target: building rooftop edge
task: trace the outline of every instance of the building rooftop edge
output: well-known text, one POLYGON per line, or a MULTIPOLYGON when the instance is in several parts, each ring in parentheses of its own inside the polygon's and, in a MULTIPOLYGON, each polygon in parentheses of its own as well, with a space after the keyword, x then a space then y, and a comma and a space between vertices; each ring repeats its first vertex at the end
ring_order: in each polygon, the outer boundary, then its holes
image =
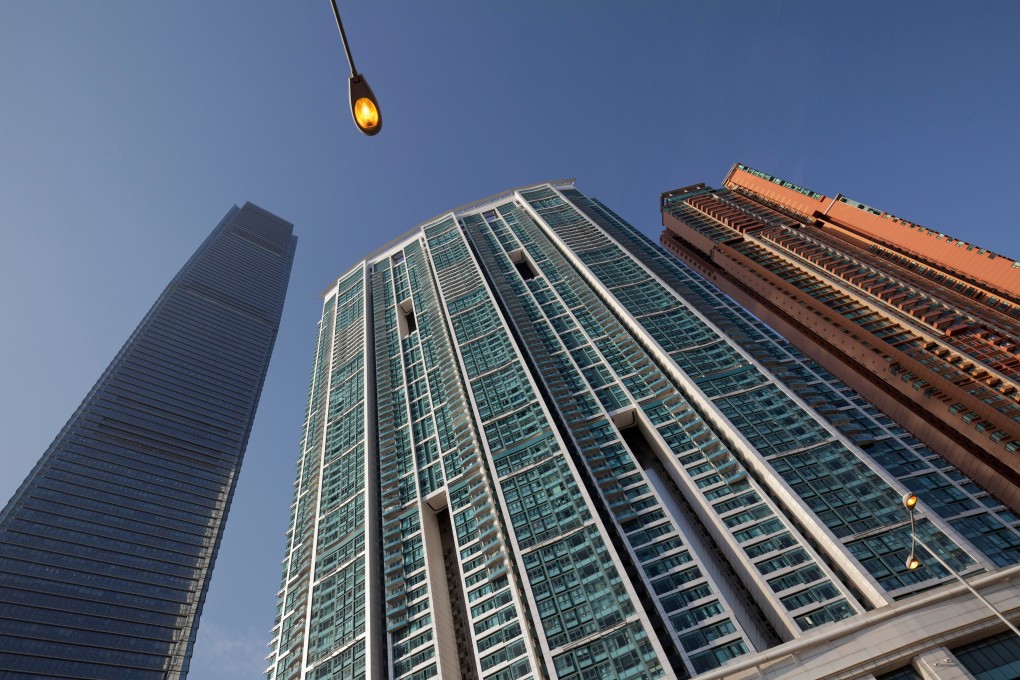
POLYGON ((247 208, 251 208, 263 213, 277 220, 290 226, 293 231, 295 225, 291 222, 251 201, 246 200, 241 208, 236 205, 233 207, 240 209, 247 208))
POLYGON ((741 163, 735 163, 725 177, 723 181, 723 187, 727 184, 738 169, 797 192, 811 197, 842 202, 860 210, 890 221, 899 226, 916 229, 921 233, 940 240, 945 239, 950 243, 958 242, 968 246, 979 248, 979 254, 992 260, 1000 258, 1011 263, 1017 263, 1016 259, 952 235, 897 216, 891 213, 860 202, 838 193, 834 197, 830 197, 761 171, 741 163))
POLYGON ((319 294, 321 300, 335 287, 339 281, 363 263, 372 259, 418 233, 425 227, 449 215, 458 216, 511 196, 516 192, 544 186, 551 186, 559 188, 574 186, 577 177, 531 183, 515 187, 499 192, 478 200, 460 205, 450 210, 444 211, 420 223, 392 239, 368 254, 347 270, 340 275, 332 279, 330 284, 319 294))
MULTIPOLYGON (((838 201, 882 218, 887 219, 900 226, 914 228, 927 235, 940 239, 947 239, 949 243, 956 243, 979 248, 979 254, 993 260, 999 258, 1020 267, 1020 261, 1011 257, 951 235, 899 217, 889 212, 877 209, 838 193, 833 198, 756 169, 736 161, 730 168, 723 178, 722 186, 727 187, 735 173, 740 170, 813 198, 838 201)), ((663 192, 660 195, 660 208, 670 198, 707 186, 703 182, 663 192)))

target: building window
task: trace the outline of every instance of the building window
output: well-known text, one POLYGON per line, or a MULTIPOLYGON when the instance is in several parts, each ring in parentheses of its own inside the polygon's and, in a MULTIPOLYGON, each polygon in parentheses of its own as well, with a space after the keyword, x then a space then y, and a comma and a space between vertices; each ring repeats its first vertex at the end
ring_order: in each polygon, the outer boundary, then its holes
POLYGON ((951 650, 967 671, 979 678, 1013 678, 1020 677, 1020 640, 1010 631, 968 645, 951 650))

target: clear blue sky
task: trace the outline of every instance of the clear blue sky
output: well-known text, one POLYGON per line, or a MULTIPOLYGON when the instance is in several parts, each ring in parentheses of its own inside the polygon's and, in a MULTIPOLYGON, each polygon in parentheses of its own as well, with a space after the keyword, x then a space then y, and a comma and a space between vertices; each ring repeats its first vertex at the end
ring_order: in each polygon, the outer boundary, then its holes
POLYGON ((250 200, 294 223, 300 240, 283 323, 204 613, 190 677, 196 680, 258 677, 272 623, 321 289, 375 247, 440 212, 517 185, 569 176, 648 234, 658 234, 658 193, 702 180, 716 185, 736 160, 832 196, 837 192, 1014 258, 1020 257, 1017 199, 1020 103, 1020 3, 651 2, 378 2, 339 0, 357 63, 383 103, 384 130, 373 139, 355 132, 346 103, 346 64, 327 0, 16 2, 0 2, 0 299, 5 323, 0 338, 0 504, 10 496, 171 277, 233 203, 250 200))

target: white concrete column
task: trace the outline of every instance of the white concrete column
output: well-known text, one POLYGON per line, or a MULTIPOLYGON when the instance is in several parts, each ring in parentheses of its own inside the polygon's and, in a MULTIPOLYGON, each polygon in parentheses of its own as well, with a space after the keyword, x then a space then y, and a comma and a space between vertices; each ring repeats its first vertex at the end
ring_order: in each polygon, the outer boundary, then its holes
POLYGON ((925 680, 975 680, 973 676, 966 670, 947 648, 943 647, 928 650, 913 658, 914 666, 925 680))

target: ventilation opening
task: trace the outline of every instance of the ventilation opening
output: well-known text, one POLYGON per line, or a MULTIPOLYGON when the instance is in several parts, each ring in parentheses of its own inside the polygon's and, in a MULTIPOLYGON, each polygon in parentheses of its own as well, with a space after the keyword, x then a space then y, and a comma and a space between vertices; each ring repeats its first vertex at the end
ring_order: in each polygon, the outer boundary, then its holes
POLYGON ((507 254, 514 265, 516 269, 523 279, 528 280, 536 278, 536 273, 537 269, 532 262, 529 256, 521 249, 517 249, 507 254))
POLYGON ((444 491, 430 498, 422 508, 422 524, 428 567, 430 593, 432 598, 436 638, 443 678, 453 680, 479 680, 476 671, 465 595, 462 588, 459 557, 454 538, 454 530, 444 491))
POLYGON ((401 338, 404 338, 417 330, 417 326, 412 299, 407 299, 398 305, 398 323, 401 338))
POLYGON ((685 543, 699 557, 753 645, 760 651, 781 642, 781 638, 739 576, 730 565, 724 554, 717 548, 709 530, 701 521, 678 487, 661 458, 667 455, 651 435, 649 424, 632 408, 614 414, 613 419, 626 445, 634 455, 666 510, 678 527, 685 543))

